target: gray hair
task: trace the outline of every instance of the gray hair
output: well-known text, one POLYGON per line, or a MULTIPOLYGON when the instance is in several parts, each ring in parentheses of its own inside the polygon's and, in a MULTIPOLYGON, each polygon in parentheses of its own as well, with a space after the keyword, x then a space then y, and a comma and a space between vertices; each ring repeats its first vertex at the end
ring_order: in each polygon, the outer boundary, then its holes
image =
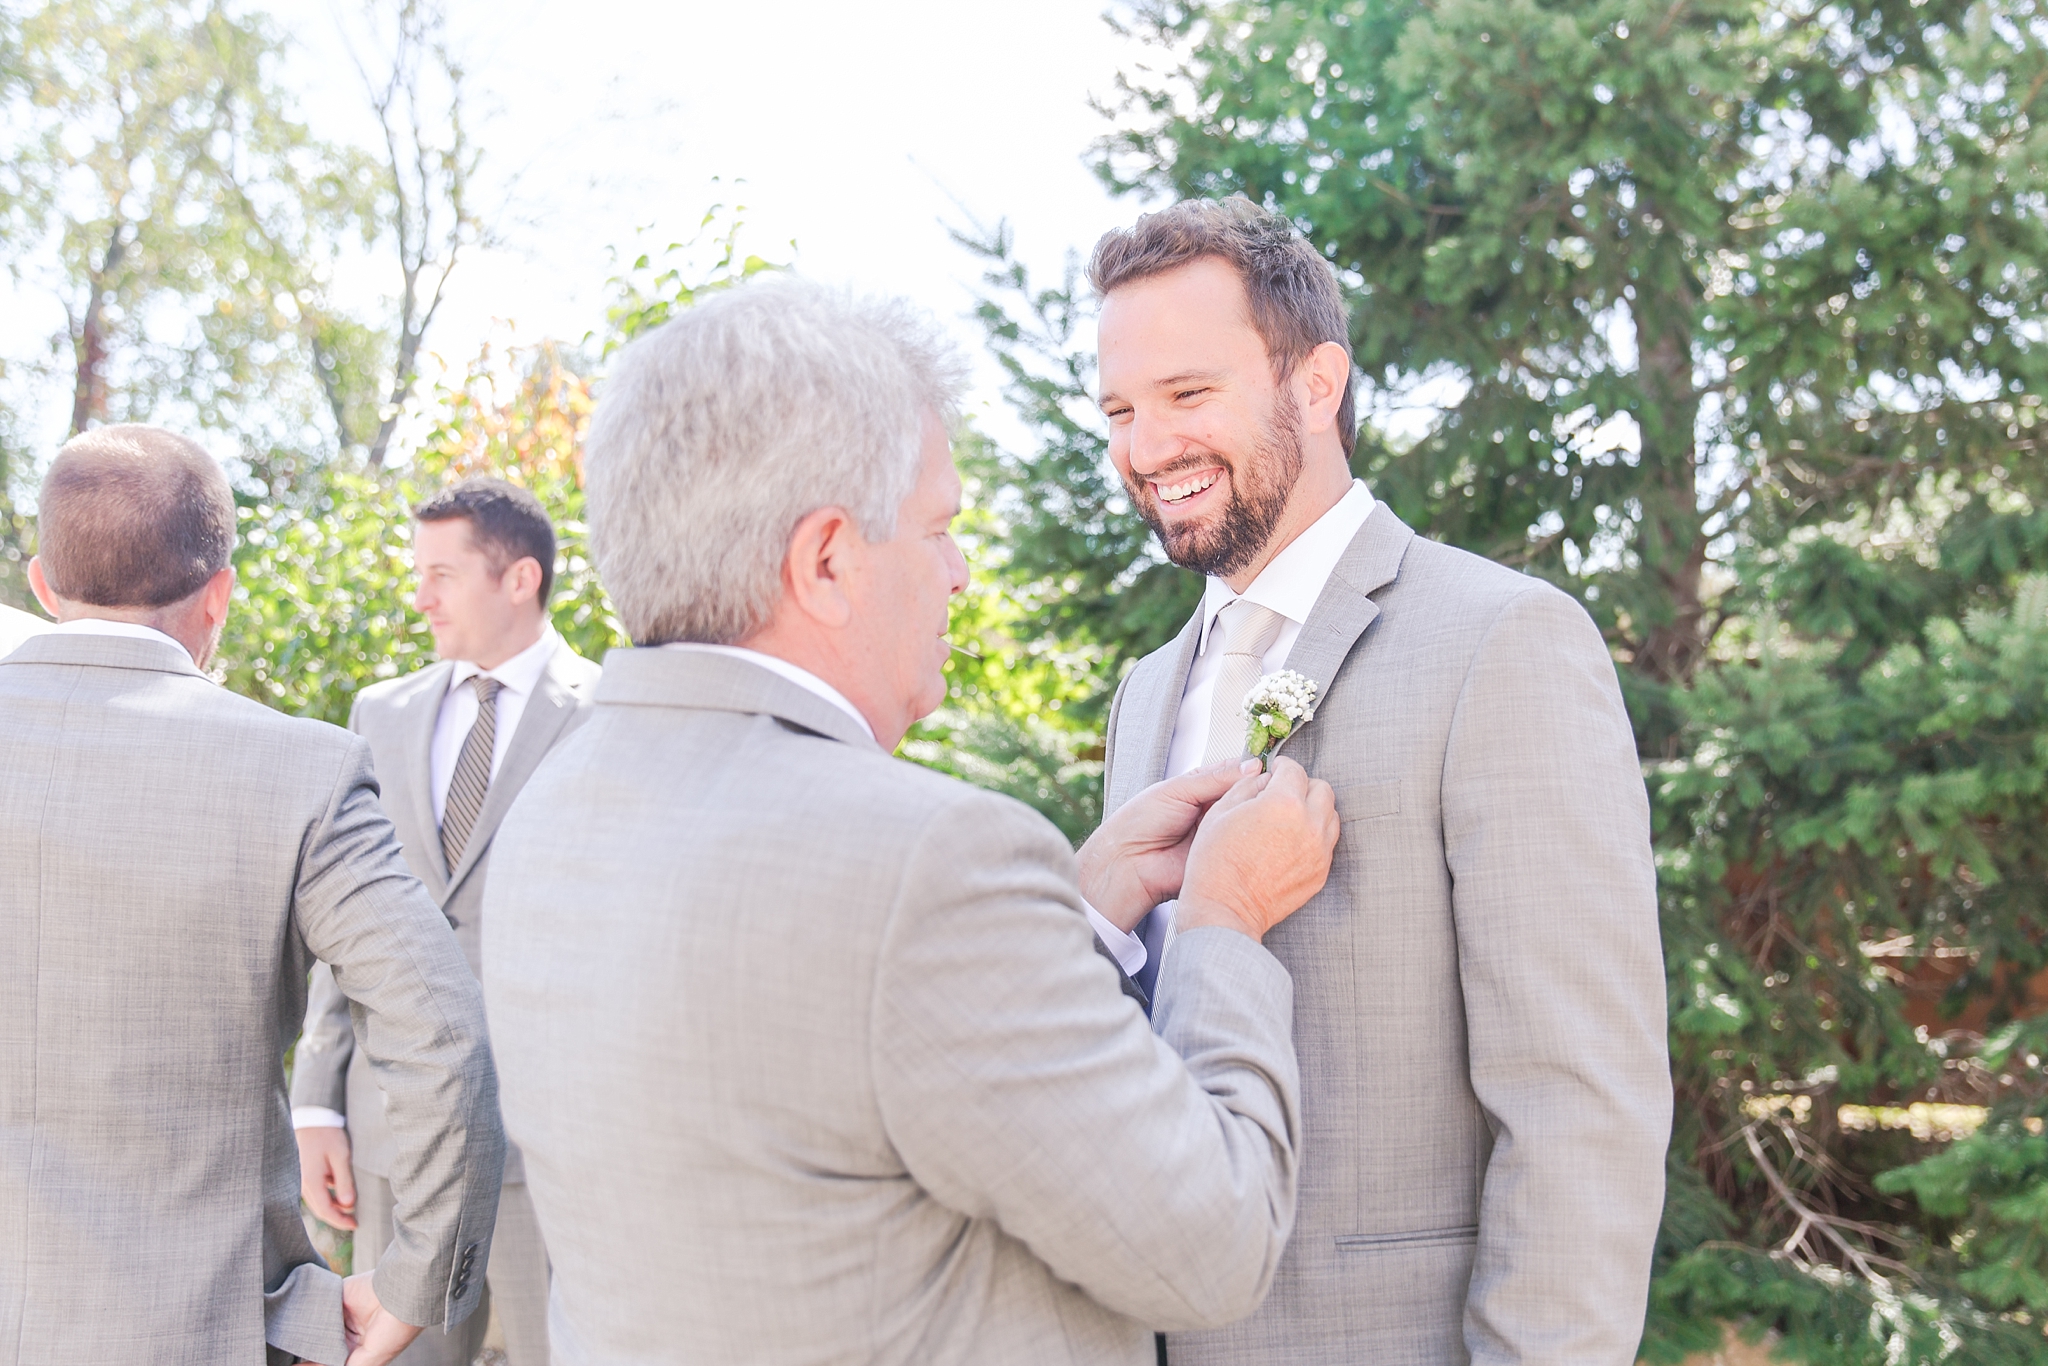
POLYGON ((952 419, 965 369, 929 319, 899 300, 861 299, 792 278, 762 280, 714 296, 626 346, 605 382, 585 443, 589 530, 601 578, 632 640, 644 646, 676 641, 734 644, 765 623, 780 601, 782 565, 795 524, 820 507, 844 507, 868 541, 888 539, 919 474, 923 415, 952 419))

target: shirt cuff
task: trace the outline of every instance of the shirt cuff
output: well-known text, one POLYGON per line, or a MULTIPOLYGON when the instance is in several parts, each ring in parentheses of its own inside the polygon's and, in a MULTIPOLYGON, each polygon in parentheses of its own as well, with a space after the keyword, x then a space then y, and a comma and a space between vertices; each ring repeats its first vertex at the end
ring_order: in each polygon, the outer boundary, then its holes
POLYGON ((1147 955, 1143 940, 1137 936, 1124 932, 1104 917, 1084 900, 1083 905, 1092 928, 1126 974, 1134 978, 1146 963, 1147 955))
POLYGON ((315 1106, 293 1107, 291 1114, 294 1129, 319 1127, 346 1128, 345 1116, 331 1109, 315 1106))

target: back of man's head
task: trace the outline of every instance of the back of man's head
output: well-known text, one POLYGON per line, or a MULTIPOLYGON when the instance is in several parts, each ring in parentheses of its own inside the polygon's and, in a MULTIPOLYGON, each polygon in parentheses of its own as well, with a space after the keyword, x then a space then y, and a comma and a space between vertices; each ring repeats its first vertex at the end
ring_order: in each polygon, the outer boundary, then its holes
POLYGON ((196 443, 160 428, 126 424, 94 429, 71 439, 59 452, 42 482, 38 508, 38 556, 50 591, 68 602, 105 608, 140 609, 163 607, 190 597, 229 564, 235 540, 236 511, 230 487, 219 465, 196 443))
POLYGON ((830 506, 845 508, 869 541, 887 539, 919 473, 924 415, 950 416, 963 378, 959 363, 930 321, 899 301, 858 298, 786 277, 714 295, 624 349, 605 384, 585 445, 590 531, 604 585, 633 641, 643 645, 688 641, 731 645, 765 623, 781 598, 782 566, 793 530, 808 513, 830 506))

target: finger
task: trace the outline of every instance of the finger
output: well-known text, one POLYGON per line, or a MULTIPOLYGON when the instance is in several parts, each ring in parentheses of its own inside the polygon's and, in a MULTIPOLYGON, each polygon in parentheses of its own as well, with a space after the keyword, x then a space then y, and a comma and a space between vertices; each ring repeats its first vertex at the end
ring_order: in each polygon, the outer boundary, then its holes
POLYGON ((1333 847, 1341 832, 1341 821, 1336 808, 1334 793, 1329 784, 1318 780, 1311 783, 1308 804, 1311 817, 1316 823, 1325 849, 1333 847))
POLYGON ((332 1167, 334 1198, 336 1205, 346 1210, 352 1210, 356 1202, 356 1190, 354 1185, 351 1161, 345 1159, 333 1162, 332 1167))
POLYGON ((1240 764, 1236 761, 1227 760, 1199 768, 1161 784, 1159 790, 1163 796, 1199 807, 1205 807, 1219 798, 1237 782, 1240 776, 1240 764))
POLYGON ((1284 756, 1276 756, 1270 761, 1269 772, 1271 783, 1269 788, 1275 795, 1300 800, 1306 800, 1310 781, 1306 772, 1298 762, 1284 756))
POLYGON ((1240 778, 1228 791, 1211 806, 1205 820, 1221 816, 1253 799, 1265 790, 1271 777, 1262 771, 1253 771, 1240 778))

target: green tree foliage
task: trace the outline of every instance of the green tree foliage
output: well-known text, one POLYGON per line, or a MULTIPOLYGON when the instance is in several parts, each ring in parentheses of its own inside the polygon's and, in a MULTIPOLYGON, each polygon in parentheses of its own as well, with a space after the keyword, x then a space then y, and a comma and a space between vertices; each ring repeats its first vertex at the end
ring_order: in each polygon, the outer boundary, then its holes
POLYGON ((460 252, 484 237, 470 189, 479 158, 463 132, 463 71, 446 44, 439 8, 414 0, 366 7, 360 64, 366 100, 384 135, 375 151, 320 142, 297 117, 279 74, 289 43, 270 18, 212 1, 54 0, 20 17, 0 9, 0 260, 22 283, 57 298, 67 322, 41 372, 69 378, 72 433, 106 421, 163 419, 224 434, 242 454, 248 487, 274 501, 318 496, 317 470, 342 451, 379 466, 417 385, 419 353, 460 252), (333 298, 335 267, 362 250, 391 259, 392 303, 358 317, 333 298))
POLYGON ((20 20, 5 90, 0 186, 6 265, 24 283, 56 295, 67 323, 51 347, 71 381, 70 429, 176 411, 199 426, 233 434, 260 482, 289 482, 318 441, 320 398, 306 328, 311 302, 308 250, 368 225, 368 166, 359 156, 318 143, 294 117, 276 79, 283 41, 267 17, 235 15, 216 3, 152 4, 129 0, 56 0, 20 20))
MULTIPOLYGON (((1655 799, 1679 1109, 1647 1355, 1671 1360, 1733 1317, 1787 1334, 1787 1351, 1808 1361, 2048 1359, 2039 1327, 2038 1134, 2048 1101, 2039 1048, 2002 1033, 2044 1005, 2048 840, 2048 468, 2037 457, 2048 303, 2048 149, 2034 127, 2048 79, 2048 15, 2028 0, 1702 0, 1495 0, 1144 3, 1126 21, 1160 59, 1125 78, 1122 130, 1103 146, 1111 184, 1173 194, 1245 194, 1295 218, 1349 285, 1368 419, 1356 466, 1401 516, 1431 534, 1552 579, 1588 605, 1620 663, 1655 799), (1871 1122, 1887 1108, 1931 1100, 1990 1107, 1980 1136, 1949 1144, 1871 1122)), ((1081 583, 1110 601, 1161 572, 1115 493, 1086 420, 1072 288, 1034 295, 990 238, 998 283, 1019 293, 984 314, 1042 444, 1007 465, 1019 576, 1081 583)), ((1042 621, 1123 658, 1161 637, 1156 622, 1102 605, 1042 621)))

